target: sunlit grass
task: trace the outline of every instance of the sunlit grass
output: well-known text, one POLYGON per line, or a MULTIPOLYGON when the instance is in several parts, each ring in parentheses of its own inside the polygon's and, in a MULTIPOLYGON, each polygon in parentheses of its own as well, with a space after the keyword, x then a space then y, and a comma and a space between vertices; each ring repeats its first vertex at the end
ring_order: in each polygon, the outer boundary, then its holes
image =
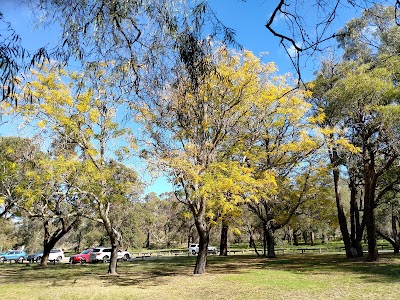
POLYGON ((157 259, 119 263, 118 276, 107 276, 107 265, 101 264, 73 265, 65 264, 51 265, 45 269, 36 265, 20 264, 0 264, 0 299, 153 299, 357 299, 400 299, 400 257, 392 254, 384 256, 377 263, 367 263, 362 260, 347 260, 344 255, 334 254, 302 254, 297 255, 285 255, 272 260, 249 255, 243 255, 224 257, 212 256, 208 258, 207 275, 192 275, 195 257, 165 257, 157 259))

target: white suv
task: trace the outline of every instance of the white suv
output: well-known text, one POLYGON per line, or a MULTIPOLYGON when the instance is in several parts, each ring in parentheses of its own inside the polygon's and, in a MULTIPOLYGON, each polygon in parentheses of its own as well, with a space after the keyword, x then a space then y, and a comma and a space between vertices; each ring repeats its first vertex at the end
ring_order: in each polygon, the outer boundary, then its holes
MULTIPOLYGON (((94 248, 89 257, 90 262, 100 262, 98 261, 106 262, 110 260, 111 256, 111 247, 96 247, 98 248, 94 248)), ((118 255, 117 259, 120 260, 127 260, 131 258, 131 254, 127 251, 118 250, 118 255)))
MULTIPOLYGON (((48 259, 50 261, 56 261, 58 262, 63 260, 64 258, 64 254, 63 250, 55 248, 54 248, 50 250, 50 251, 48 259)), ((39 252, 34 254, 28 255, 27 260, 31 262, 35 262, 33 261, 40 262, 41 260, 43 255, 43 251, 41 251, 39 252)))
MULTIPOLYGON (((188 250, 189 254, 195 255, 198 254, 199 250, 199 244, 190 244, 188 250)), ((217 248, 212 246, 208 246, 207 252, 209 253, 207 254, 217 254, 218 252, 217 248)))

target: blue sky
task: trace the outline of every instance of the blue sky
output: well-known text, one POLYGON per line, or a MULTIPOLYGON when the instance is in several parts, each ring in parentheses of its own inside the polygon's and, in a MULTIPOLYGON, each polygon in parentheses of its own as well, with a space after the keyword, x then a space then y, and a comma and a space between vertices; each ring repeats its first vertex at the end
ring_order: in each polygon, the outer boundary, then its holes
MULTIPOLYGON (((209 3, 222 23, 229 27, 235 29, 237 40, 245 49, 250 50, 257 55, 266 52, 269 54, 263 59, 266 61, 272 61, 276 62, 281 73, 284 73, 293 71, 289 60, 283 48, 279 46, 279 40, 272 35, 266 28, 265 25, 273 9, 273 4, 278 1, 267 0, 254 0, 250 1, 234 0, 210 0, 209 3)), ((42 46, 49 45, 55 45, 58 39, 59 33, 57 25, 46 28, 34 28, 33 23, 33 17, 31 11, 24 5, 18 4, 18 0, 2 0, 0 9, 4 14, 6 20, 10 22, 17 33, 21 35, 23 44, 27 49, 33 51, 42 46)), ((279 26, 279 19, 276 25, 279 26)))
MULTIPOLYGON (((256 55, 267 52, 268 56, 264 56, 264 61, 274 61, 277 65, 279 69, 279 73, 295 72, 285 51, 279 44, 279 39, 275 37, 269 32, 265 26, 278 0, 209 0, 208 2, 215 12, 220 21, 226 26, 234 29, 236 33, 236 40, 246 49, 251 51, 256 55)), ((25 5, 18 4, 22 0, 1 0, 1 5, 0 10, 4 13, 5 19, 11 23, 16 32, 22 36, 23 45, 29 50, 34 51, 39 47, 47 45, 54 45, 58 42, 59 33, 57 25, 46 28, 34 28, 33 23, 33 17, 29 8, 25 5)), ((339 15, 333 24, 333 28, 332 33, 345 24, 345 22, 355 15, 355 10, 347 7, 341 7, 339 11, 339 15)), ((307 65, 302 70, 306 80, 312 79, 312 74, 318 66, 317 60, 308 60, 307 65)), ((301 12, 305 15, 307 21, 313 22, 315 17, 315 13, 312 8, 308 8, 305 4, 306 8, 302 8, 301 12)), ((285 24, 285 20, 278 16, 274 22, 273 27, 280 30, 285 24)), ((311 29, 308 33, 312 33, 311 29)))
MULTIPOLYGON (((249 50, 257 55, 266 52, 269 54, 262 59, 266 62, 273 61, 277 64, 280 74, 294 71, 285 51, 279 44, 279 40, 275 37, 266 29, 265 25, 271 14, 274 6, 279 1, 273 0, 250 0, 246 1, 238 0, 210 0, 209 3, 222 23, 235 30, 237 40, 244 48, 249 50)), ((34 28, 31 11, 26 6, 18 4, 18 1, 12 0, 2 0, 0 9, 3 13, 6 21, 10 22, 15 30, 22 38, 22 42, 24 47, 31 51, 46 45, 50 46, 56 44, 59 36, 58 26, 55 25, 47 28, 34 28)), ((147 191, 153 191, 159 193, 171 190, 171 187, 164 178, 160 178, 151 184, 147 191)), ((316 67, 316 63, 312 62, 303 70, 305 79, 312 79, 312 74, 316 67)), ((23 135, 13 126, 2 126, 3 135, 23 135)), ((349 10, 335 25, 336 29, 344 24, 344 22, 354 16, 354 12, 349 10)), ((274 26, 279 27, 279 23, 285 20, 278 20, 274 26)))

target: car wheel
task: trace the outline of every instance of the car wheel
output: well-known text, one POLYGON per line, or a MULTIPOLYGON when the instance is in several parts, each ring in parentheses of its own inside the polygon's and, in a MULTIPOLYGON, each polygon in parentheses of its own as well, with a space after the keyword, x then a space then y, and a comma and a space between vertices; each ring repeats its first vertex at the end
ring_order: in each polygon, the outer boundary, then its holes
POLYGON ((40 256, 36 258, 36 262, 40 262, 42 258, 42 256, 41 258, 40 256))
POLYGON ((192 255, 196 255, 196 251, 194 250, 192 250, 192 255))
POLYGON ((109 259, 109 257, 108 256, 104 256, 103 259, 103 263, 106 263, 109 259))
POLYGON ((24 259, 24 258, 22 255, 18 260, 18 262, 23 263, 24 259))
POLYGON ((81 265, 82 264, 86 263, 86 259, 85 258, 81 258, 80 261, 81 265))
POLYGON ((4 257, 0 257, 0 262, 4 262, 5 260, 5 258, 4 257))
POLYGON ((56 260, 58 262, 62 260, 62 256, 58 256, 56 260))
POLYGON ((125 254, 123 259, 124 261, 128 261, 130 258, 129 254, 125 254))

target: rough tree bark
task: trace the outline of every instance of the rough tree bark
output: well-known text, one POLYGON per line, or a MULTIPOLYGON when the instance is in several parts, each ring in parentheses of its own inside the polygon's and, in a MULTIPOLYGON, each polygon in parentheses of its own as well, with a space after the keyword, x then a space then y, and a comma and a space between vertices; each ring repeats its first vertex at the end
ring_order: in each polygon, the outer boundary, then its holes
POLYGON ((374 207, 375 209, 375 196, 376 184, 375 173, 372 165, 365 161, 364 166, 364 187, 365 191, 364 198, 364 211, 366 222, 366 228, 368 244, 368 254, 367 261, 378 261, 378 254, 376 237, 375 214, 374 207))
MULTIPOLYGON (((350 187, 350 215, 351 229, 350 233, 351 245, 352 249, 356 249, 355 250, 357 257, 363 257, 363 251, 361 243, 363 235, 365 224, 364 220, 364 216, 360 222, 360 217, 359 208, 357 204, 357 187, 353 176, 350 176, 349 189, 350 187)), ((352 254, 354 251, 352 250, 352 254)))
POLYGON ((274 230, 270 229, 267 229, 264 234, 265 234, 266 241, 267 245, 267 252, 266 257, 269 258, 276 258, 275 249, 275 241, 274 230))
POLYGON ((201 274, 205 273, 207 261, 207 251, 209 240, 209 234, 204 222, 196 221, 196 227, 198 227, 199 239, 199 252, 196 261, 195 269, 194 270, 194 274, 201 274))
POLYGON ((224 222, 222 222, 221 234, 220 245, 220 256, 227 256, 228 254, 228 232, 229 226, 224 222))
POLYGON ((339 224, 342 237, 345 248, 346 256, 347 258, 356 257, 356 252, 352 248, 350 238, 350 236, 347 225, 347 221, 343 206, 342 201, 339 184, 340 175, 339 166, 339 156, 336 149, 332 148, 330 155, 330 159, 333 166, 333 171, 332 169, 334 184, 335 198, 337 210, 339 224))
POLYGON ((299 245, 297 231, 293 231, 293 243, 296 247, 297 246, 299 245))
POLYGON ((206 224, 205 207, 205 199, 199 199, 199 209, 197 209, 193 206, 191 206, 192 211, 194 211, 195 223, 196 228, 199 235, 199 252, 196 261, 195 269, 194 270, 194 274, 201 274, 205 273, 207 261, 207 253, 209 241, 209 229, 206 224))

